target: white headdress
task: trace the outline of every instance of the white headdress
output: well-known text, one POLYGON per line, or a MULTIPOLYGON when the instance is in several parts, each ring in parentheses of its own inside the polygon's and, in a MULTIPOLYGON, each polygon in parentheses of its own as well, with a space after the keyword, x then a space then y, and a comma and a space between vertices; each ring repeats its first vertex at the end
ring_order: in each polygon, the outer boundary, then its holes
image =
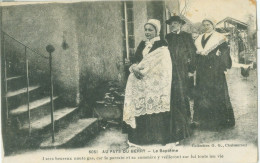
POLYGON ((155 19, 149 19, 148 21, 144 26, 148 24, 150 24, 155 27, 155 28, 158 36, 160 34, 161 26, 161 24, 159 20, 155 19))

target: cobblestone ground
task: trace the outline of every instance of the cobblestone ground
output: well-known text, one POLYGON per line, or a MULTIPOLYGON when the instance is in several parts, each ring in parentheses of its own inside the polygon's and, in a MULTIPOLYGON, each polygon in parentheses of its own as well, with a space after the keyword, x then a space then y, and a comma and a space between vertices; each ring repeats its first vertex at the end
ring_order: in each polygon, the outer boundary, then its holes
MULTIPOLYGON (((192 136, 188 141, 187 145, 203 143, 211 143, 225 140, 251 144, 257 145, 257 74, 256 70, 251 70, 248 78, 243 77, 240 72, 240 68, 233 68, 226 74, 229 90, 229 92, 235 115, 236 123, 235 127, 230 129, 226 129, 218 132, 206 131, 195 130, 192 136)), ((92 141, 87 145, 90 147, 98 147, 114 149, 122 149, 127 148, 127 136, 121 133, 120 130, 114 128, 110 128, 103 131, 92 141)))

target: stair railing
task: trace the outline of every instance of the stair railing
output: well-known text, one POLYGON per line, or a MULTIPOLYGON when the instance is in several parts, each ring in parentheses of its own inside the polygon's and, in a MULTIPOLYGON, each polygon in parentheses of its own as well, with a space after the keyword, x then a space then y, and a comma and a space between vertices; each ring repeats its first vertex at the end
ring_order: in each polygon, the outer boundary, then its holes
POLYGON ((51 91, 50 92, 51 108, 51 115, 52 131, 52 140, 53 144, 55 142, 54 133, 55 130, 53 129, 55 129, 54 124, 54 116, 53 118, 54 110, 53 95, 53 84, 52 69, 52 54, 55 50, 55 48, 51 45, 50 45, 46 46, 47 53, 48 51, 49 53, 49 58, 50 74, 50 83, 51 83, 50 87, 51 91))
POLYGON ((50 70, 50 98, 51 104, 50 102, 51 112, 51 119, 52 127, 51 131, 52 135, 52 142, 54 142, 54 120, 53 116, 54 112, 53 95, 53 87, 52 68, 52 52, 55 50, 53 46, 52 45, 48 45, 45 49, 49 52, 49 56, 46 56, 37 52, 24 44, 8 34, 6 32, 2 31, 1 30, 2 36, 3 53, 4 61, 4 82, 5 89, 4 87, 5 97, 6 117, 7 124, 9 120, 9 114, 8 99, 7 92, 8 94, 7 79, 7 63, 6 44, 6 37, 8 37, 13 41, 18 43, 24 47, 24 53, 26 61, 26 74, 27 100, 27 107, 29 130, 29 136, 31 136, 31 124, 30 105, 30 94, 29 87, 30 83, 29 76, 29 67, 28 50, 29 50, 35 54, 40 56, 41 57, 49 60, 50 70))

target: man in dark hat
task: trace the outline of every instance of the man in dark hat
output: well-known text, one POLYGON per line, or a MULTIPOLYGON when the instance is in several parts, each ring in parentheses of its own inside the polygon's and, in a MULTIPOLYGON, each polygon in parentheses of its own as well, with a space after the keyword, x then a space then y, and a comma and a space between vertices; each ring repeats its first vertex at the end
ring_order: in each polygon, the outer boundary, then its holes
POLYGON ((173 66, 172 82, 171 107, 172 126, 171 130, 172 140, 177 141, 181 140, 190 135, 189 129, 191 116, 190 109, 188 94, 190 91, 188 84, 189 82, 189 73, 193 73, 195 68, 195 62, 196 48, 193 41, 191 34, 187 33, 188 32, 181 31, 181 27, 186 23, 178 16, 173 16, 165 22, 171 26, 172 32, 166 35, 166 39, 168 43, 168 47, 171 54, 172 62, 173 66))

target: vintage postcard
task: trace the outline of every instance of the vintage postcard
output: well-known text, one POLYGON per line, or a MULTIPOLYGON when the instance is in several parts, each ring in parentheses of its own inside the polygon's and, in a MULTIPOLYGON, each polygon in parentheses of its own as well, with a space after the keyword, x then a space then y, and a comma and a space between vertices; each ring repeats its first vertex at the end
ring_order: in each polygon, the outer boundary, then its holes
POLYGON ((76 1, 38 1, 6 0, 0 3, 1 55, 1 134, 2 162, 7 163, 33 163, 66 162, 76 163, 91 162, 158 162, 239 163, 253 163, 258 161, 258 129, 257 32, 256 0, 166 0, 156 1, 146 0, 76 1))

